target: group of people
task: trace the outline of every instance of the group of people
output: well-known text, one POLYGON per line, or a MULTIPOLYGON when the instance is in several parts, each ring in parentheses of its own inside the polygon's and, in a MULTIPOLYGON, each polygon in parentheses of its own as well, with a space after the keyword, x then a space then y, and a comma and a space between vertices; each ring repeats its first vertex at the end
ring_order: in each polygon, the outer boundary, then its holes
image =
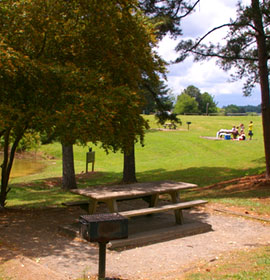
MULTIPOLYGON (((220 138, 223 136, 228 135, 226 134, 232 135, 232 139, 241 141, 242 140, 246 140, 246 136, 244 130, 244 126, 242 123, 238 126, 233 126, 232 129, 228 130, 229 129, 221 129, 217 132, 216 137, 216 138, 220 138)), ((251 120, 248 127, 248 132, 249 140, 251 140, 253 135, 253 123, 251 120)))

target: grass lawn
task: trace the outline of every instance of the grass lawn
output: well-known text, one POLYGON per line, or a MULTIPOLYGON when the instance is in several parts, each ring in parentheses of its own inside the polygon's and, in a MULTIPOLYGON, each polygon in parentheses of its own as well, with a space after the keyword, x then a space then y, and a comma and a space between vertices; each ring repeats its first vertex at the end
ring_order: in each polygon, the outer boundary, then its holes
MULTIPOLYGON (((145 146, 136 145, 136 165, 137 177, 139 181, 150 181, 166 179, 189 181, 199 184, 201 186, 208 185, 226 179, 240 177, 244 175, 257 174, 263 172, 265 168, 261 121, 261 117, 229 117, 195 116, 180 116, 183 123, 177 131, 160 131, 153 129, 146 132, 145 141, 145 146), (241 121, 247 126, 251 118, 254 123, 254 139, 251 141, 217 141, 200 138, 200 136, 215 136, 218 129, 223 128, 231 128, 234 124, 238 125, 241 121), (188 132, 186 122, 191 121, 190 129, 188 132)), ((123 156, 120 152, 107 154, 101 148, 90 145, 96 153, 96 162, 95 167, 96 171, 103 172, 102 178, 94 178, 93 184, 117 181, 121 179, 123 166, 123 156)), ((61 145, 58 143, 41 146, 41 151, 56 158, 50 161, 48 167, 41 173, 19 178, 12 182, 19 182, 51 177, 61 176, 61 145)), ((80 173, 85 171, 85 157, 89 147, 74 146, 75 165, 76 173, 80 173)), ((153 116, 149 116, 151 128, 159 128, 154 122, 153 116)))
POLYGON ((270 247, 268 246, 259 248, 248 251, 241 251, 229 254, 231 256, 224 256, 211 263, 205 265, 197 268, 197 272, 190 273, 184 278, 190 280, 233 280, 231 279, 240 280, 249 280, 258 279, 262 280, 270 279, 270 247))
MULTIPOLYGON (((141 148, 140 144, 136 144, 136 169, 138 181, 146 181, 171 180, 195 183, 202 187, 222 181, 247 175, 263 173, 265 169, 261 117, 257 116, 232 117, 218 116, 180 116, 183 124, 176 130, 160 131, 152 116, 146 116, 149 120, 151 128, 145 135, 145 146, 141 148), (243 122, 247 128, 250 119, 254 124, 254 137, 252 141, 212 140, 201 138, 201 136, 215 136, 217 131, 221 128, 230 128, 243 122), (186 122, 192 122, 188 131, 186 122)), ((12 179, 10 183, 11 190, 8 196, 7 206, 25 206, 34 207, 55 205, 67 200, 74 199, 74 195, 59 190, 60 180, 48 182, 44 185, 43 179, 61 176, 61 147, 59 143, 52 144, 44 145, 39 149, 45 154, 50 155, 51 159, 46 161, 47 167, 40 173, 12 179)), ((106 154, 101 148, 90 145, 96 153, 95 173, 87 179, 78 180, 78 187, 117 182, 121 180, 123 165, 123 156, 120 152, 106 154)), ((89 147, 74 146, 75 165, 76 173, 79 174, 85 171, 85 157, 89 147)), ((225 194, 219 195, 215 192, 211 194, 199 193, 206 199, 222 201, 228 199, 225 194)), ((234 201, 234 196, 228 198, 234 201)), ((242 199, 248 198, 243 195, 242 199)))

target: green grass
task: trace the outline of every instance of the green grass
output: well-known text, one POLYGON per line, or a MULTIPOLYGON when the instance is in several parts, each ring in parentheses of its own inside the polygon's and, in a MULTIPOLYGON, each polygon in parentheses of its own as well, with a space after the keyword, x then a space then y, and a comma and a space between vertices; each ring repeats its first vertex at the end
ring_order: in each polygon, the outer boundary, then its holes
POLYGON ((253 250, 249 252, 244 251, 233 253, 231 253, 229 257, 217 261, 212 264, 209 264, 200 269, 202 271, 195 273, 191 273, 184 278, 187 280, 233 280, 231 279, 239 280, 265 280, 270 279, 270 246, 265 246, 260 248, 253 250))
MULTIPOLYGON (((262 134, 261 117, 227 117, 185 116, 181 117, 183 124, 177 131, 159 131, 153 129, 158 128, 152 116, 148 116, 152 130, 146 132, 145 141, 145 147, 136 144, 136 162, 137 180, 142 181, 171 180, 193 182, 203 188, 199 191, 185 192, 184 198, 189 199, 202 198, 210 201, 240 206, 249 210, 253 210, 259 214, 270 213, 270 205, 257 199, 269 197, 269 190, 261 188, 250 190, 234 190, 228 191, 225 187, 209 189, 203 187, 222 181, 247 175, 260 174, 265 171, 263 140, 262 134), (215 141, 202 138, 199 136, 215 136, 218 129, 227 128, 243 123, 247 126, 251 119, 254 123, 254 139, 250 141, 215 141), (187 130, 186 121, 191 121, 190 130, 187 130)), ((47 179, 54 177, 60 177, 62 172, 61 159, 61 146, 57 143, 42 146, 40 151, 55 158, 46 161, 46 168, 40 173, 12 179, 10 184, 11 190, 8 196, 8 206, 25 207, 35 207, 60 206, 63 201, 73 200, 78 197, 60 190, 60 179, 47 179)), ((238 252, 223 261, 219 260, 206 266, 199 272, 189 274, 186 279, 190 280, 219 279, 270 279, 270 250, 269 246, 249 252, 238 252)), ((121 179, 123 166, 123 156, 120 152, 107 154, 101 149, 90 144, 96 153, 95 174, 88 179, 78 180, 78 187, 117 182, 121 179)), ((89 147, 74 146, 75 164, 76 173, 78 174, 85 170, 85 157, 89 147)))
MULTIPOLYGON (((147 181, 170 180, 191 182, 197 184, 201 187, 222 181, 242 176, 262 173, 265 169, 261 117, 257 116, 248 117, 202 116, 180 116, 183 123, 177 131, 160 131, 155 129, 159 127, 154 121, 153 116, 147 116, 152 130, 147 131, 145 137, 145 146, 141 148, 140 144, 136 144, 136 172, 138 181, 147 181), (227 128, 244 123, 246 127, 251 119, 254 123, 254 137, 252 141, 217 141, 201 138, 201 136, 215 136, 217 131, 221 128, 227 128), (192 122, 188 131, 186 121, 192 122)), ((11 184, 12 189, 8 197, 8 206, 17 206, 21 205, 32 207, 53 205, 72 198, 73 196, 59 190, 60 183, 55 186, 44 186, 42 179, 61 176, 62 169, 61 162, 61 147, 59 142, 42 146, 40 151, 55 158, 47 161, 47 167, 40 173, 12 179, 11 184)), ((100 148, 89 144, 96 153, 95 175, 87 180, 78 180, 79 187, 116 182, 121 181, 123 165, 123 156, 120 152, 107 154, 100 148)), ((75 168, 77 175, 85 170, 85 157, 89 147, 74 146, 75 168)), ((210 200, 233 200, 239 199, 244 203, 247 197, 257 195, 253 193, 232 195, 221 192, 207 195, 210 200)), ((259 193, 264 196, 268 194, 259 193)))
MULTIPOLYGON (((242 142, 240 141, 216 141, 200 138, 200 136, 215 136, 216 132, 219 128, 231 128, 232 125, 242 122, 247 125, 250 119, 249 117, 214 117, 192 116, 182 116, 183 125, 179 131, 168 131, 168 132, 152 130, 146 133, 145 142, 145 146, 136 145, 136 165, 137 177, 140 181, 170 179, 190 181, 198 184, 202 186, 223 180, 240 176, 261 173, 265 168, 261 121, 261 117, 252 117, 254 124, 254 140, 242 142), (187 131, 186 120, 192 121, 189 132, 187 131)), ((120 180, 122 174, 123 156, 121 153, 111 153, 107 155, 103 150, 98 147, 92 146, 96 154, 96 162, 95 166, 97 171, 105 172, 103 178, 104 182, 120 180)), ((43 173, 18 179, 13 182, 26 181, 48 177, 61 176, 61 147, 59 143, 46 145, 41 148, 42 151, 57 158, 49 166, 43 173)), ((74 146, 75 163, 76 173, 80 173, 85 170, 85 155, 88 149, 88 147, 74 146)), ((157 126, 153 122, 153 116, 151 119, 152 128, 157 126)))

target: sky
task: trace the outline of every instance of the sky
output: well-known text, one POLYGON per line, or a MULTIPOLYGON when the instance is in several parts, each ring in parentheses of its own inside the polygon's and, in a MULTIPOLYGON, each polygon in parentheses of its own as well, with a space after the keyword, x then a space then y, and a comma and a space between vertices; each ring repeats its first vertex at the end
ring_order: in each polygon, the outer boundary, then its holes
MULTIPOLYGON (((227 105, 234 104, 240 106, 251 105, 258 106, 261 102, 260 91, 258 86, 253 90, 252 95, 248 97, 244 97, 242 91, 243 81, 231 82, 230 73, 221 70, 216 64, 215 59, 203 62, 194 62, 191 56, 183 62, 178 64, 171 64, 168 68, 167 82, 168 86, 176 97, 186 88, 190 85, 193 85, 200 89, 201 92, 207 92, 213 96, 215 101, 220 108, 227 105)), ((181 24, 183 35, 175 40, 165 37, 159 44, 158 53, 167 61, 172 61, 177 58, 177 54, 174 49, 178 42, 183 39, 200 37, 216 26, 229 22, 230 18, 234 19, 236 14, 236 5, 239 0, 201 0, 194 13, 183 19, 181 24)), ((226 33, 225 30, 216 32, 210 39, 213 43, 222 40, 226 33)), ((250 3, 250 0, 243 0, 243 3, 250 3)))

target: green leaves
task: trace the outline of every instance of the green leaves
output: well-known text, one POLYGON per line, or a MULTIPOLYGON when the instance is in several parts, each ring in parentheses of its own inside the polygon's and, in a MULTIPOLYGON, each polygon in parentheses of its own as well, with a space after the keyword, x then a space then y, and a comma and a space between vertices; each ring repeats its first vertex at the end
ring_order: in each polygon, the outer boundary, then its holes
POLYGON ((217 110, 216 104, 212 96, 206 92, 202 94, 201 93, 199 89, 194 86, 189 86, 178 96, 177 101, 174 110, 174 112, 178 114, 189 113, 197 113, 201 114, 210 113, 215 113, 217 110))
POLYGON ((0 127, 11 127, 23 125, 41 131, 46 130, 50 133, 54 133, 63 143, 71 144, 78 140, 84 143, 91 141, 95 143, 100 142, 107 149, 122 149, 137 140, 142 140, 147 123, 140 117, 143 99, 139 93, 139 86, 144 78, 150 77, 154 80, 158 80, 158 74, 165 72, 164 62, 151 50, 156 43, 154 26, 149 21, 140 11, 135 0, 117 0, 109 1, 105 0, 93 1, 79 0, 66 1, 36 0, 14 1, 10 0, 0 2, 0 34, 3 39, 0 56, 2 85, 1 86, 0 127))

